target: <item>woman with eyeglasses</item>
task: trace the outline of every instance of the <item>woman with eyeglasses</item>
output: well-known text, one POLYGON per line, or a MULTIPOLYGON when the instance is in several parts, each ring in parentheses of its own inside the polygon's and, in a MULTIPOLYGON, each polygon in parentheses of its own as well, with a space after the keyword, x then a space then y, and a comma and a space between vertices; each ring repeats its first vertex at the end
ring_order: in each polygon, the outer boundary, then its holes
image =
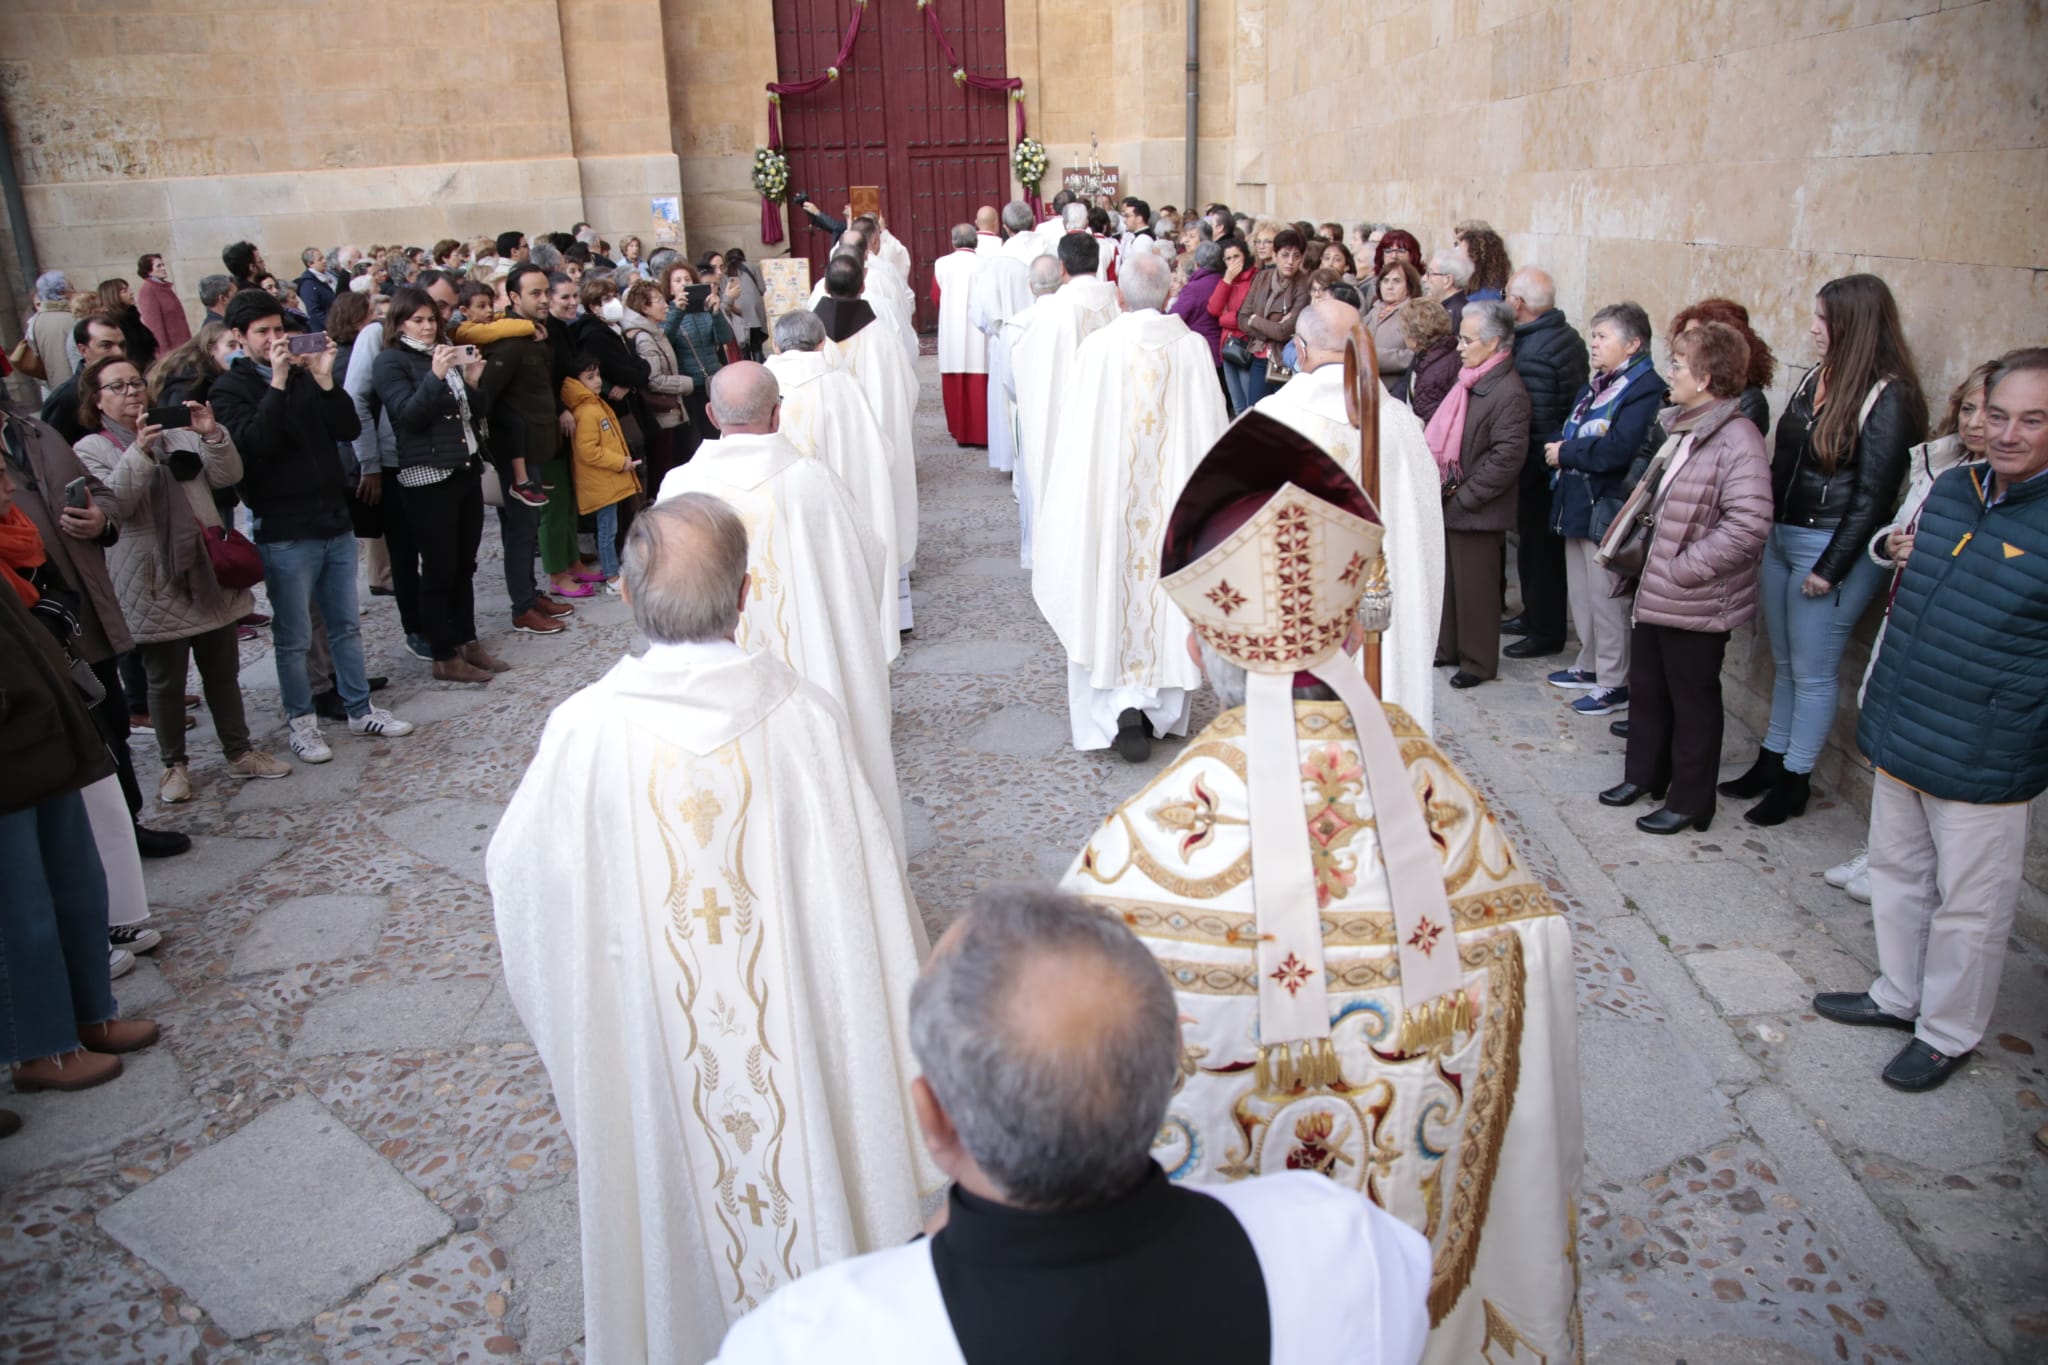
POLYGON ((149 713, 163 765, 158 798, 167 805, 188 801, 192 791, 187 762, 184 693, 189 664, 196 663, 230 775, 241 779, 286 777, 291 766, 252 746, 240 688, 236 622, 252 609, 249 591, 222 587, 215 576, 205 533, 223 527, 211 490, 233 486, 242 476, 242 458, 206 403, 186 402, 192 425, 170 430, 147 422, 148 397, 142 373, 126 358, 110 357, 95 362, 81 375, 79 421, 89 434, 74 447, 82 463, 109 488, 122 534, 107 554, 120 605, 147 675, 149 713))

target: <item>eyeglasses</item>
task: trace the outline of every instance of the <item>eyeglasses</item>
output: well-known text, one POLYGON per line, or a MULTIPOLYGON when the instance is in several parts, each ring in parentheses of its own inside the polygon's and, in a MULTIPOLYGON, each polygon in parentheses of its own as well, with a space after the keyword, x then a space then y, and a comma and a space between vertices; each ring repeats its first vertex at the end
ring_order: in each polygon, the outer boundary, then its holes
POLYGON ((101 385, 99 389, 100 393, 133 393, 143 391, 146 386, 143 381, 138 379, 119 381, 101 385))

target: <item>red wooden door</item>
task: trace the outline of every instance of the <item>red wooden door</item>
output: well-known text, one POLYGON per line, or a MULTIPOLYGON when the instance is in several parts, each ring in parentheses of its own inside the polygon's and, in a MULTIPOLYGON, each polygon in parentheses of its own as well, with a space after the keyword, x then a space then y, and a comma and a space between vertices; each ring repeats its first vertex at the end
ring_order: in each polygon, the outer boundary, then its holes
MULTIPOLYGON (((852 183, 880 186, 883 217, 911 252, 920 330, 936 325, 930 299, 933 261, 951 249, 949 231, 984 205, 1000 205, 1007 196, 1010 116, 1006 95, 967 88, 955 82, 915 0, 871 0, 853 52, 837 80, 811 96, 785 96, 780 112, 793 189, 803 189, 826 212, 839 217, 852 183)), ((832 61, 855 9, 855 0, 774 0, 779 80, 814 78, 832 61)), ((1003 0, 934 0, 942 23, 970 73, 1001 75, 1006 65, 1003 0)), ((794 213, 792 251, 810 256, 814 278, 819 278, 832 242, 800 213, 794 213)))

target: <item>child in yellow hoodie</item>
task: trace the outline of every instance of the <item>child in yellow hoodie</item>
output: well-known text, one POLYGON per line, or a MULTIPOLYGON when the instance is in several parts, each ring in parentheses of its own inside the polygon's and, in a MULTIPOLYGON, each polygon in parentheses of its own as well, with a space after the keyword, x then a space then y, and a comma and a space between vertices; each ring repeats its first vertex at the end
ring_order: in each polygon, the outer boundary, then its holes
POLYGON ((596 356, 579 352, 571 362, 576 373, 562 382, 561 399, 574 418, 573 454, 579 514, 595 514, 600 571, 605 575, 605 592, 619 593, 618 506, 639 493, 640 461, 633 459, 615 413, 602 396, 603 384, 596 356))
MULTIPOLYGON (((499 318, 495 290, 491 284, 469 280, 458 289, 458 301, 463 320, 455 324, 452 335, 455 344, 481 347, 506 338, 533 336, 534 325, 522 318, 499 318)), ((534 508, 546 505, 549 486, 528 477, 526 458, 516 453, 510 455, 499 475, 507 480, 506 494, 534 508)), ((497 433, 498 439, 494 444, 502 445, 513 438, 514 432, 508 430, 497 433)))

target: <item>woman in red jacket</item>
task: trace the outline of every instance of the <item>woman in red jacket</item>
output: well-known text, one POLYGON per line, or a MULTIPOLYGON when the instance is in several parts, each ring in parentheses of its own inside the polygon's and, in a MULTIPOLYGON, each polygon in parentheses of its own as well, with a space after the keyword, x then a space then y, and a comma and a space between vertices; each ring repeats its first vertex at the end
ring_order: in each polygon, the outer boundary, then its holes
POLYGON ((1223 244, 1224 276, 1211 293, 1206 306, 1210 315, 1218 320, 1225 369, 1233 365, 1229 357, 1233 338, 1242 347, 1247 335, 1237 324, 1237 315, 1251 287, 1256 272, 1251 263, 1250 250, 1241 239, 1228 239, 1223 244))

